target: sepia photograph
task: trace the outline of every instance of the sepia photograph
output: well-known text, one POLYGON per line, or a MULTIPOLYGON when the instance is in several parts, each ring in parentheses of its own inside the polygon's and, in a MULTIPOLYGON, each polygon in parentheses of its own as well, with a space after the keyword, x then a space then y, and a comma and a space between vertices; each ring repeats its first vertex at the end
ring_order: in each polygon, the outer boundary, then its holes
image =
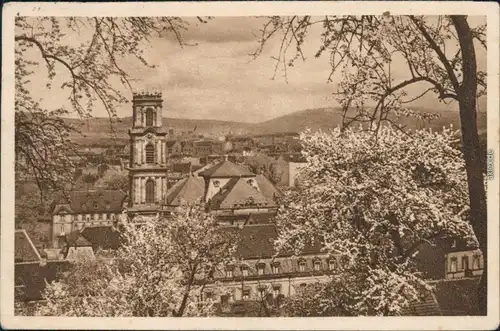
POLYGON ((498 291, 498 138, 498 4, 445 4, 425 9, 417 2, 387 4, 377 9, 376 4, 318 4, 282 4, 190 4, 183 13, 180 4, 129 3, 125 4, 12 4, 3 11, 4 21, 2 91, 2 293, 2 327, 104 328, 96 317, 105 318, 111 328, 132 326, 123 321, 146 320, 135 328, 166 328, 157 318, 168 318, 169 328, 208 328, 329 329, 343 327, 332 318, 349 317, 357 328, 424 329, 409 318, 439 318, 425 328, 495 328, 499 324, 498 291), (407 323, 386 325, 382 317, 402 317, 407 323), (58 324, 68 317, 80 317, 69 324, 58 324))

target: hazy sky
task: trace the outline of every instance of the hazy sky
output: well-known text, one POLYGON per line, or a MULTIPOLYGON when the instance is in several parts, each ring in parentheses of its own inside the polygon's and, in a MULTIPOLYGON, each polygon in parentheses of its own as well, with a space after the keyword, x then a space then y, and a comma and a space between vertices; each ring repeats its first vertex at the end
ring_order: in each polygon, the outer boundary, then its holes
MULTIPOLYGON (((319 34, 311 33, 308 42, 304 45, 306 62, 298 61, 296 65, 288 71, 288 83, 280 73, 273 81, 274 61, 270 58, 277 53, 278 39, 274 40, 260 57, 255 60, 249 55, 255 51, 258 45, 257 38, 264 19, 247 17, 230 18, 217 16, 204 25, 192 19, 191 28, 182 34, 185 40, 198 45, 181 48, 171 36, 156 39, 146 48, 145 57, 158 67, 154 69, 147 69, 137 62, 126 60, 124 66, 129 73, 136 88, 161 89, 164 99, 164 117, 200 118, 258 122, 303 109, 336 106, 331 94, 336 90, 336 83, 327 83, 330 66, 326 55, 318 59, 314 57, 319 45, 319 34)), ((65 102, 59 94, 39 90, 33 94, 41 98, 42 105, 58 105, 65 102)), ((438 103, 434 95, 416 102, 414 106, 430 108, 454 108, 438 103)), ((118 110, 118 117, 131 116, 131 105, 127 104, 118 110)), ((107 116, 103 108, 96 108, 93 116, 107 116)), ((479 54, 479 62, 484 65, 484 54, 479 54)))

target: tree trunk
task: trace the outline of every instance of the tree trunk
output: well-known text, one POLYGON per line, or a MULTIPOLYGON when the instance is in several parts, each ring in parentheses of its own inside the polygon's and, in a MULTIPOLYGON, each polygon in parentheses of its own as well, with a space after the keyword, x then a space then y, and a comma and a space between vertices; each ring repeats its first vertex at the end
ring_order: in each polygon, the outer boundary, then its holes
POLYGON ((458 35, 462 55, 463 81, 457 94, 459 98, 459 106, 461 126, 463 150, 467 176, 470 205, 470 221, 484 258, 484 269, 478 290, 479 308, 481 315, 487 315, 487 226, 486 195, 485 191, 479 140, 477 125, 476 105, 477 83, 477 67, 472 35, 466 16, 452 16, 452 20, 458 35))

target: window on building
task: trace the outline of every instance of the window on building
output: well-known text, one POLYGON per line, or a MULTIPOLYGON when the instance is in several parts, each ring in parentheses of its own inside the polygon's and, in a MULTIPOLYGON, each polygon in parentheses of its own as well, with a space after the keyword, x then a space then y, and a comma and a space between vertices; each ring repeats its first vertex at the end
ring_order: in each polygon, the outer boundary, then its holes
POLYGON ((98 204, 96 203, 94 203, 93 206, 94 209, 98 209, 98 204))
POLYGON ((315 261, 314 262, 314 270, 316 271, 320 271, 321 269, 321 261, 317 260, 315 261))
POLYGON ((154 113, 153 109, 149 108, 146 111, 146 126, 153 126, 154 118, 154 113))
POLYGON ((274 286, 273 287, 273 295, 276 299, 281 293, 281 286, 277 285, 276 285, 274 286))
POLYGON ((280 272, 280 264, 278 263, 273 263, 272 268, 272 272, 275 274, 279 274, 280 272))
POLYGON ((303 261, 299 261, 299 270, 300 272, 304 272, 306 267, 306 262, 302 260, 303 261))
POLYGON ((264 275, 264 271, 265 265, 263 263, 259 263, 258 265, 257 263, 257 271, 258 275, 264 275))
POLYGON ((61 224, 60 227, 60 233, 62 236, 65 232, 65 229, 64 224, 61 224))
POLYGON ((154 203, 155 191, 155 184, 153 180, 151 179, 149 179, 146 183, 146 198, 145 196, 146 203, 154 203))
POLYGON ((227 295, 221 295, 220 298, 222 308, 225 308, 229 306, 229 296, 227 295))
POLYGON ((90 215, 86 215, 86 221, 90 221, 91 218, 90 215))
POLYGON ((469 257, 467 256, 463 256, 462 259, 462 269, 465 270, 469 270, 469 257))
POLYGON ((247 277, 249 273, 248 267, 244 266, 241 268, 242 274, 244 277, 247 277))
POLYGON ((213 183, 214 187, 216 187, 216 188, 220 186, 220 182, 218 180, 214 180, 213 183))
POLYGON ((480 256, 478 255, 474 255, 473 258, 473 264, 472 268, 475 270, 480 269, 480 256))
POLYGON ((242 292, 242 300, 249 300, 250 296, 250 289, 244 289, 242 292))
POLYGON ((334 259, 330 259, 329 262, 329 270, 331 270, 332 271, 336 269, 336 260, 334 259))
POLYGON ((154 146, 151 144, 147 144, 145 148, 146 152, 146 163, 149 164, 153 164, 155 160, 155 155, 154 146))
POLYGON ((233 276, 233 270, 231 269, 226 269, 226 278, 232 278, 233 276))
POLYGON ((452 257, 451 259, 450 257, 450 272, 457 272, 458 265, 456 264, 458 264, 457 259, 456 257, 452 257))

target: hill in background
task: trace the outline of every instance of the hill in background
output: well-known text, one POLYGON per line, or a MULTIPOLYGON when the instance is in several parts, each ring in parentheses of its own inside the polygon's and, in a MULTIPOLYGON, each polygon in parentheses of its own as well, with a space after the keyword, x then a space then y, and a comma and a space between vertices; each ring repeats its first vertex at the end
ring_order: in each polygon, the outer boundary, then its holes
MULTIPOLYGON (((314 131, 331 129, 341 124, 342 120, 339 108, 317 108, 298 111, 259 123, 248 123, 229 121, 168 118, 163 118, 163 126, 167 129, 173 129, 176 134, 191 131, 201 135, 214 137, 227 134, 252 134, 286 132, 300 132, 309 128, 314 131)), ((66 120, 81 131, 82 135, 75 134, 71 137, 75 142, 82 145, 124 143, 128 141, 128 131, 132 124, 132 117, 120 118, 122 119, 96 118, 91 118, 87 120, 71 119, 66 120)), ((414 109, 417 111, 438 114, 439 118, 427 122, 411 117, 399 118, 398 123, 410 130, 425 128, 431 128, 435 130, 440 130, 445 126, 451 125, 458 130, 461 128, 458 111, 436 111, 421 109, 414 109)), ((478 125, 481 135, 485 135, 486 129, 486 112, 478 112, 478 125)))

